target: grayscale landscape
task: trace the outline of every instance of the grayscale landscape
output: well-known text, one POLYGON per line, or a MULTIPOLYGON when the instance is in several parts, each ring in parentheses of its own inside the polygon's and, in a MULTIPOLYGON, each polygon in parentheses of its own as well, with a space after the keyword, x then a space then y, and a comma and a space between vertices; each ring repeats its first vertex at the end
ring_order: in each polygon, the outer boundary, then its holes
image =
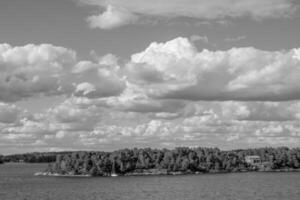
POLYGON ((89 0, 0 0, 0 200, 130 200, 134 199, 163 200, 300 200, 300 63, 300 1, 295 0, 89 0))

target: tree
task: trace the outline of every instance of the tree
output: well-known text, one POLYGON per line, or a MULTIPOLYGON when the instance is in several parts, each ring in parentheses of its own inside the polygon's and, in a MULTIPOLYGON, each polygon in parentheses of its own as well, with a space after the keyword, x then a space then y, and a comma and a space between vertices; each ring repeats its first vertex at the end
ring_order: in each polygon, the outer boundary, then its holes
MULTIPOLYGON (((245 162, 245 156, 250 155, 259 155, 264 162, 269 162, 268 165, 273 169, 291 168, 300 169, 300 148, 293 149, 283 148, 266 148, 226 151, 222 151, 216 148, 192 148, 181 147, 173 150, 161 149, 163 150, 153 149, 127 149, 110 152, 73 152, 57 153, 55 163, 51 164, 48 171, 52 173, 57 173, 103 175, 108 175, 112 173, 126 174, 127 173, 138 173, 149 172, 149 170, 153 170, 157 172, 174 172, 178 171, 185 172, 196 172, 200 171, 204 172, 215 171, 230 171, 250 170, 253 168, 245 162)), ((9 160, 27 159, 29 162, 33 160, 38 162, 46 159, 45 154, 34 153, 34 154, 9 156, 9 160), (34 155, 34 159, 31 158, 34 155)))
POLYGON ((0 164, 3 164, 4 162, 4 158, 1 154, 0 156, 0 164))

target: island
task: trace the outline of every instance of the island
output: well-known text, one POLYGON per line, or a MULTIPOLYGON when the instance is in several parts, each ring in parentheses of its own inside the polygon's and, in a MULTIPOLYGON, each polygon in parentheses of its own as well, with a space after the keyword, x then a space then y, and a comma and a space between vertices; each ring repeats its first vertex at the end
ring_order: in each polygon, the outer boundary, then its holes
POLYGON ((300 148, 296 148, 290 149, 286 147, 272 148, 242 149, 227 151, 223 151, 217 148, 197 148, 179 147, 172 150, 166 149, 153 149, 149 148, 137 149, 126 149, 110 152, 71 152, 57 155, 55 162, 49 164, 47 169, 43 172, 36 175, 59 176, 77 176, 81 177, 100 176, 114 176, 153 175, 173 175, 188 174, 211 173, 245 172, 252 171, 300 171, 300 148))

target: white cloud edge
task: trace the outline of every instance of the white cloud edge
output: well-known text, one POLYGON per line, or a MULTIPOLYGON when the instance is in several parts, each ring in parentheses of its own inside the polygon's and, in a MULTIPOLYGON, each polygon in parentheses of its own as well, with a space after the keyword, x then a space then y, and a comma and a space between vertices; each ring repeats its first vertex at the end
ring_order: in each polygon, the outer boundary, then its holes
POLYGON ((134 0, 130 1, 116 0, 107 1, 101 0, 92 0, 88 1, 84 0, 78 0, 84 5, 95 5, 107 9, 98 15, 93 15, 87 18, 91 28, 97 28, 109 30, 115 28, 131 24, 134 24, 139 21, 140 16, 147 17, 166 17, 170 18, 183 17, 187 17, 202 20, 222 20, 228 18, 235 18, 250 17, 256 20, 260 20, 268 18, 274 18, 291 17, 299 7, 289 0, 253 0, 250 2, 247 0, 241 0, 234 3, 229 0, 213 0, 209 1, 203 0, 189 0, 188 2, 184 0, 155 0, 151 2, 144 0, 134 0))

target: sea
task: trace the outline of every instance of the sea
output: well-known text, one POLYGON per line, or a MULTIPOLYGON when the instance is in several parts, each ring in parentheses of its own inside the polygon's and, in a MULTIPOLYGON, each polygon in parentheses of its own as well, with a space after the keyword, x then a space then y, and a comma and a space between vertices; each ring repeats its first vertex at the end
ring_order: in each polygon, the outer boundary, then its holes
POLYGON ((300 200, 300 172, 250 172, 238 173, 216 174, 178 175, 174 176, 170 175, 162 176, 134 176, 104 177, 52 177, 34 176, 34 173, 42 171, 46 168, 47 164, 29 164, 9 163, 0 166, 0 200, 300 200))

